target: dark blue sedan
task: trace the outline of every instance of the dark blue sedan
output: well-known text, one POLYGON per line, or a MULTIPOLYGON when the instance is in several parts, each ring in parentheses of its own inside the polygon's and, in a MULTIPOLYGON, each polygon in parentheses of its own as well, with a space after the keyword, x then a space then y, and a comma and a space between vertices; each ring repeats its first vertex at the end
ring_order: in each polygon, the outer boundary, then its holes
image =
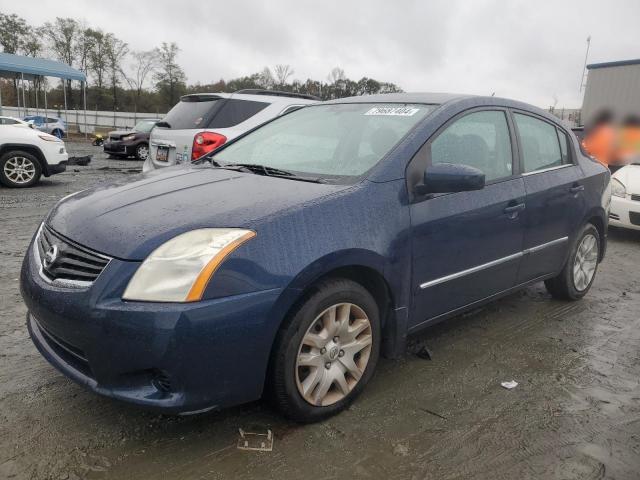
POLYGON ((268 393, 285 415, 299 421, 316 421, 342 410, 361 392, 373 374, 380 354, 401 355, 407 336, 437 322, 542 280, 553 297, 576 301, 588 292, 605 251, 610 190, 608 170, 582 154, 575 136, 554 117, 532 106, 505 99, 437 94, 394 94, 343 99, 307 107, 276 119, 230 143, 188 168, 166 169, 134 180, 106 185, 74 194, 58 203, 40 226, 26 255, 21 274, 21 291, 29 310, 27 322, 32 339, 44 357, 66 375, 97 393, 168 412, 189 414, 254 400, 268 393))

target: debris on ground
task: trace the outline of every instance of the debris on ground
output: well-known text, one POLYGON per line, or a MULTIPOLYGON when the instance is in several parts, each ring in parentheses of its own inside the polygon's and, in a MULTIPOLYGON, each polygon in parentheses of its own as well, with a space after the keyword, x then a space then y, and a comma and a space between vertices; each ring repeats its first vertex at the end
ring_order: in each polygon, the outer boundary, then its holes
POLYGON ((92 156, 93 155, 87 155, 83 156, 75 156, 69 157, 67 161, 67 165, 73 165, 86 166, 91 162, 92 156))
POLYGON ((506 389, 510 390, 513 389, 518 386, 518 382, 511 380, 512 381, 507 381, 501 382, 501 386, 506 389))
POLYGON ((241 450, 260 451, 270 452, 273 448, 273 436, 272 432, 269 428, 266 433, 261 433, 245 432, 243 429, 239 428, 240 439, 238 439, 237 448, 241 450))
POLYGON ((417 352, 416 355, 418 357, 425 360, 432 360, 432 355, 428 347, 423 345, 417 352))
POLYGON ((445 420, 447 420, 447 417, 436 412, 425 408, 421 408, 420 410, 445 420))

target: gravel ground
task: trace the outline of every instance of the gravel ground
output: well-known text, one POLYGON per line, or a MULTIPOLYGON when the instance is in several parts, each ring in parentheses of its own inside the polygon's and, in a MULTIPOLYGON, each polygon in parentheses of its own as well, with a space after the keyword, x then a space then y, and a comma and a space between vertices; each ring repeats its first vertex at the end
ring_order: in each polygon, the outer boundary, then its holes
POLYGON ((539 284, 483 308, 430 329, 413 339, 407 354, 398 361, 383 360, 370 386, 348 411, 320 424, 302 426, 288 423, 260 402, 221 412, 191 417, 168 417, 147 412, 87 392, 58 373, 38 353, 28 337, 25 325, 25 308, 18 290, 18 271, 28 242, 45 213, 58 199, 74 191, 137 172, 141 162, 107 160, 98 148, 79 143, 68 143, 69 150, 78 155, 93 153, 94 161, 87 167, 71 167, 66 173, 43 180, 39 186, 26 190, 0 189, 0 429, 0 478, 36 479, 115 478, 247 479, 348 478, 520 479, 529 478, 588 479, 640 479, 640 239, 640 232, 610 231, 608 253, 589 295, 578 303, 553 301, 539 284), (274 451, 264 454, 236 449, 239 428, 262 433, 269 427, 275 434, 274 451), (500 382, 515 379, 520 385, 511 391, 500 388, 500 382), (433 357, 427 361, 414 353, 427 345, 433 357))

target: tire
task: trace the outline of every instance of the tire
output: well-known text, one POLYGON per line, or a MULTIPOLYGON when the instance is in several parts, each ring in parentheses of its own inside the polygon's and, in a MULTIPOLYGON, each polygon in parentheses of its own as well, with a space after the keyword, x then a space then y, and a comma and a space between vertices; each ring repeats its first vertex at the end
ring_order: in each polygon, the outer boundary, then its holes
POLYGON ((381 331, 378 305, 370 293, 358 283, 345 279, 329 279, 321 282, 285 322, 278 334, 274 347, 269 382, 271 398, 283 415, 300 423, 316 422, 336 414, 348 407, 361 392, 373 375, 379 356, 381 331), (349 324, 339 322, 340 318, 346 319, 348 314, 349 324), (333 311, 338 322, 331 322, 333 311), (305 386, 307 393, 304 397, 305 386))
POLYGON ((60 139, 63 139, 64 135, 64 132, 60 129, 55 129, 52 131, 52 135, 53 135, 60 139))
POLYGON ((22 151, 10 151, 0 157, 0 183, 8 187, 15 188, 26 188, 35 185, 39 180, 42 174, 42 168, 38 159, 30 153, 22 151))
POLYGON ((558 276, 545 281, 545 285, 548 291, 554 298, 573 301, 584 297, 591 287, 596 275, 601 249, 601 239, 598 231, 592 223, 586 223, 579 232, 572 243, 570 253, 567 262, 558 276))
POLYGON ((135 152, 135 156, 137 160, 145 161, 148 157, 149 153, 149 148, 148 144, 144 143, 140 143, 136 148, 135 152))

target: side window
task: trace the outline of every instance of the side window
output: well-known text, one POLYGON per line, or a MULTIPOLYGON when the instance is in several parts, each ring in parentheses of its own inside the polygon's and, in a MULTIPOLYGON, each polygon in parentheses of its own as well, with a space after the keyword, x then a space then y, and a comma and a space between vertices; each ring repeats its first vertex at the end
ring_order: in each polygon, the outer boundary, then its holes
POLYGON ((268 103, 243 100, 237 100, 231 99, 226 101, 218 113, 214 117, 209 124, 209 128, 226 128, 235 126, 247 120, 271 104, 268 103))
POLYGON ((544 169, 563 165, 563 158, 560 148, 560 144, 556 127, 546 122, 530 116, 516 113, 514 117, 519 132, 522 149, 523 163, 523 173, 531 172, 544 169))
POLYGON ((557 129, 558 136, 560 144, 560 148, 562 160, 562 164, 571 164, 572 160, 569 154, 569 150, 570 146, 569 139, 566 134, 559 129, 557 129))
POLYGON ((444 163, 452 163, 469 165, 483 171, 487 182, 498 179, 511 176, 513 162, 510 137, 505 113, 501 111, 479 111, 467 115, 455 121, 443 131, 439 135, 431 144, 431 164, 444 163))

